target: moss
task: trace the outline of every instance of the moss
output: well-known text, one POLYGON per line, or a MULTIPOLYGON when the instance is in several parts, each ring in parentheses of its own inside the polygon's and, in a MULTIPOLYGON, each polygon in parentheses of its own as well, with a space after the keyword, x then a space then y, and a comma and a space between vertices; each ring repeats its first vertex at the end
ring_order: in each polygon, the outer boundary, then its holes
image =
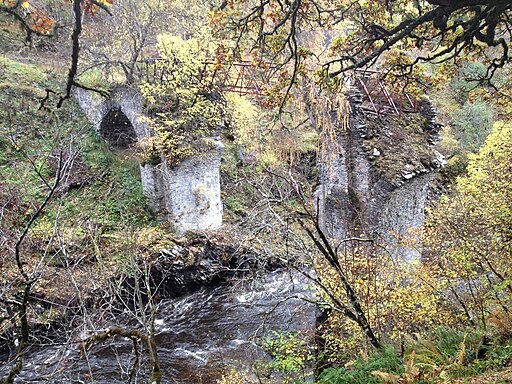
POLYGON ((47 73, 36 65, 23 63, 13 60, 3 56, 0 56, 0 86, 4 87, 8 86, 32 91, 35 87, 40 86, 45 84, 48 78, 47 73))
POLYGON ((318 133, 315 131, 306 131, 301 134, 299 138, 300 139, 299 148, 302 153, 305 153, 315 151, 318 149, 318 145, 319 137, 318 133))
MULTIPOLYGON (((40 203, 47 190, 40 177, 44 176, 48 183, 52 184, 56 167, 56 156, 62 148, 65 152, 70 148, 79 152, 73 163, 70 174, 62 182, 55 195, 33 227, 30 236, 33 243, 33 258, 44 257, 49 259, 42 276, 53 276, 52 271, 66 265, 73 260, 81 260, 85 263, 102 258, 102 263, 116 264, 127 257, 126 241, 132 231, 155 224, 142 192, 137 161, 128 156, 121 157, 108 150, 98 137, 93 127, 87 120, 74 100, 66 100, 62 107, 52 112, 39 111, 39 97, 44 91, 45 86, 58 88, 58 84, 44 67, 19 62, 0 56, 0 178, 2 186, 0 190, 0 199, 16 198, 16 206, 6 216, 13 216, 12 220, 8 218, 0 224, 11 223, 13 231, 23 226, 30 214, 30 207, 40 203), (59 242, 54 241, 56 229, 59 234, 59 242), (65 256, 60 249, 66 249, 65 256)), ((41 287, 51 286, 56 283, 42 278, 41 287)), ((12 267, 10 258, 4 265, 7 271, 12 267)), ((65 294, 48 290, 48 296, 65 294)), ((93 268, 104 268, 100 265, 93 268)))
POLYGON ((429 136, 425 129, 428 122, 424 117, 418 114, 406 114, 399 116, 391 116, 379 119, 376 118, 370 119, 367 128, 367 139, 363 142, 363 147, 371 157, 379 172, 385 176, 388 181, 395 184, 399 184, 403 179, 404 172, 413 172, 420 173, 425 172, 432 168, 436 153, 428 141, 429 136), (373 155, 374 151, 379 155, 373 155))
MULTIPOLYGON (((81 84, 86 86, 92 88, 105 91, 108 91, 109 85, 102 72, 98 69, 95 69, 87 71, 78 77, 77 81, 81 84)), ((92 97, 102 97, 98 94, 93 92, 92 97)))

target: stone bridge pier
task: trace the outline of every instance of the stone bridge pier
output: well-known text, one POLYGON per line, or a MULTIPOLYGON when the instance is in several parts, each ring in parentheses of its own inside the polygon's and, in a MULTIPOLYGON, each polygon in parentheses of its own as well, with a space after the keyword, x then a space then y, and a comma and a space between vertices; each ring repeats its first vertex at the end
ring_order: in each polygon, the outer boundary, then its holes
POLYGON ((350 238, 366 238, 386 247, 388 252, 405 261, 419 260, 422 256, 417 229, 423 225, 425 205, 430 184, 436 172, 444 163, 444 158, 434 147, 441 126, 436 121, 436 111, 428 100, 421 101, 417 112, 386 115, 363 107, 361 93, 355 88, 347 94, 351 112, 348 116, 348 127, 343 127, 340 122, 334 121, 337 131, 336 139, 326 147, 324 153, 320 153, 318 165, 320 184, 315 193, 320 226, 329 237, 339 244, 350 238))
MULTIPOLYGON (((149 200, 149 204, 159 220, 167 220, 178 234, 191 230, 207 230, 219 228, 222 224, 222 205, 220 191, 220 162, 223 146, 218 138, 212 138, 215 144, 199 157, 187 159, 176 166, 171 167, 163 157, 157 164, 140 164, 141 179, 144 192, 149 200)), ((86 116, 91 121, 102 138, 113 150, 125 150, 135 145, 140 140, 154 135, 143 116, 143 99, 138 91, 127 87, 118 87, 112 91, 110 98, 105 100, 88 91, 76 88, 74 94, 86 116)))

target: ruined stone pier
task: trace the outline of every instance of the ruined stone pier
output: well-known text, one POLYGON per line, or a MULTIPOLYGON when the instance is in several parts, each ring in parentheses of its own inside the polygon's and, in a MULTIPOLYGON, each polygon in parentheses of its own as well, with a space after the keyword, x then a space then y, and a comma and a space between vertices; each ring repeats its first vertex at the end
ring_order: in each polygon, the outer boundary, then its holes
MULTIPOLYGON (((220 194, 220 177, 219 172, 221 155, 223 146, 219 138, 210 138, 211 145, 198 157, 186 159, 178 165, 170 166, 163 156, 150 164, 140 163, 140 170, 144 193, 148 198, 150 206, 159 220, 167 220, 177 233, 183 233, 190 230, 208 230, 220 228, 222 224, 222 204, 220 194)), ((118 87, 113 90, 108 99, 98 98, 91 92, 75 88, 74 94, 85 114, 108 145, 114 150, 125 150, 134 146, 140 140, 150 137, 154 134, 144 118, 142 97, 138 91, 128 87, 118 87)))
POLYGON ((390 252, 407 260, 419 259, 420 250, 400 243, 400 238, 410 237, 414 229, 422 226, 424 219, 424 211, 429 185, 433 178, 436 170, 442 166, 444 159, 434 148, 433 143, 437 140, 440 127, 435 121, 435 114, 432 106, 428 100, 421 101, 417 113, 383 114, 372 113, 362 107, 362 95, 354 88, 348 94, 350 109, 347 125, 342 128, 341 122, 335 120, 334 124, 337 128, 336 137, 319 156, 320 185, 315 193, 320 226, 331 239, 341 240, 353 237, 367 238, 385 246, 390 252))

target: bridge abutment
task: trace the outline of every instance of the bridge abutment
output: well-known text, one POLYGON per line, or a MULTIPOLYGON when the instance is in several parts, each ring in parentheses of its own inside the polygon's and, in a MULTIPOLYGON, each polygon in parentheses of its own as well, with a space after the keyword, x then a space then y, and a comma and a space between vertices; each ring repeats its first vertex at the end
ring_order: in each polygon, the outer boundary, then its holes
POLYGON ((315 193, 320 226, 327 236, 339 244, 353 244, 345 241, 351 238, 369 239, 386 248, 389 253, 403 260, 418 260, 421 256, 421 250, 417 243, 417 229, 422 226, 428 189, 437 169, 443 165, 444 159, 432 145, 436 140, 440 126, 435 123, 435 113, 429 109, 430 114, 419 112, 392 114, 377 113, 362 106, 361 95, 355 88, 348 95, 350 106, 345 125, 335 119, 336 135, 320 154, 319 168, 320 184, 315 193))
MULTIPOLYGON (((193 230, 208 230, 220 228, 222 224, 222 206, 220 190, 220 162, 223 146, 219 139, 213 138, 209 140, 212 144, 199 155, 186 159, 177 165, 170 166, 163 156, 157 161, 147 164, 140 163, 141 180, 144 192, 154 213, 160 221, 168 221, 177 233, 193 230)), ((124 150, 132 147, 140 140, 148 138, 154 134, 143 115, 143 99, 138 91, 127 87, 118 87, 112 91, 108 100, 98 98, 91 92, 81 89, 75 89, 74 94, 80 106, 99 134, 113 150, 124 150)))

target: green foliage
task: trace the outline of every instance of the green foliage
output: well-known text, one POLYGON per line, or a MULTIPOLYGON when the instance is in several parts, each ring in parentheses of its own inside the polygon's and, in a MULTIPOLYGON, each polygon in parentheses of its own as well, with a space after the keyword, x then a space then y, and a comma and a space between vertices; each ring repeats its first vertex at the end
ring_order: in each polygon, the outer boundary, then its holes
POLYGON ((179 36, 165 35, 159 35, 157 48, 162 60, 157 64, 160 71, 165 74, 166 81, 159 83, 142 83, 140 88, 153 113, 149 120, 150 125, 156 133, 156 137, 148 142, 140 143, 143 158, 152 156, 143 153, 155 150, 163 154, 170 164, 177 164, 186 158, 198 153, 202 150, 208 149, 208 142, 204 138, 211 135, 220 128, 222 120, 222 114, 220 98, 207 90, 208 78, 201 78, 201 72, 204 65, 205 46, 195 39, 183 40, 179 36))
POLYGON ((248 384, 253 382, 249 379, 249 377, 245 372, 237 370, 232 368, 232 369, 228 370, 228 372, 223 375, 220 380, 217 381, 217 384, 248 384))
POLYGON ((481 331, 470 329, 454 329, 443 327, 424 334, 416 334, 414 340, 408 340, 403 360, 403 366, 401 373, 385 368, 374 371, 373 375, 382 379, 386 382, 425 383, 451 382, 451 380, 476 376, 491 370, 500 369, 510 364, 512 356, 512 348, 509 343, 503 343, 496 340, 490 341, 481 331))
MULTIPOLYGON (((53 181, 58 153, 57 148, 62 142, 60 135, 70 135, 75 129, 68 120, 60 121, 60 116, 52 113, 45 113, 38 110, 39 104, 38 98, 44 93, 43 88, 49 85, 50 75, 41 68, 31 64, 22 63, 8 58, 0 57, 0 176, 0 199, 9 199, 9 195, 15 196, 17 202, 24 211, 15 221, 17 226, 13 230, 25 224, 32 213, 48 192, 48 188, 44 181, 50 184, 53 181)), ((66 116, 73 107, 62 112, 66 116)), ((11 210, 14 215, 19 207, 11 210)))
POLYGON ((443 184, 447 186, 452 184, 456 179, 459 176, 464 174, 467 168, 468 162, 468 153, 461 148, 461 144, 454 135, 453 130, 450 126, 446 126, 441 133, 442 140, 439 144, 440 152, 446 157, 446 164, 440 171, 440 175, 442 175, 443 184))
MULTIPOLYGON (((55 114, 46 114, 38 110, 39 106, 39 98, 44 95, 44 88, 50 85, 51 76, 39 67, 35 65, 23 63, 4 57, 0 55, 0 144, 6 152, 0 155, 0 160, 3 156, 8 159, 23 157, 21 150, 25 144, 30 145, 34 140, 38 142, 42 150, 52 146, 51 141, 42 141, 42 127, 47 126, 50 132, 45 136, 55 135, 58 118, 55 114), (17 138, 14 146, 11 138, 17 138)), ((68 121, 64 121, 65 129, 69 129, 68 121)))
POLYGON ((96 226, 109 231, 136 226, 147 225, 152 222, 152 216, 142 189, 142 185, 139 178, 139 166, 135 158, 123 158, 109 150, 100 140, 95 132, 89 132, 83 137, 81 151, 84 163, 91 173, 90 177, 96 180, 84 189, 70 193, 62 200, 66 209, 60 213, 72 225, 85 217, 96 226))
POLYGON ((233 196, 227 196, 224 200, 225 205, 227 209, 236 214, 238 213, 242 213, 244 210, 243 205, 233 196))
POLYGON ((282 332, 274 332, 273 335, 263 340, 262 346, 264 350, 271 355, 272 359, 270 363, 264 364, 264 367, 260 367, 272 372, 282 373, 286 374, 285 383, 298 382, 297 380, 305 378, 306 371, 313 361, 313 357, 307 340, 302 333, 282 332))
POLYGON ((442 139, 438 145, 441 153, 448 159, 449 159, 461 152, 460 151, 460 144, 454 134, 453 130, 451 126, 447 126, 442 129, 441 134, 442 139))
POLYGON ((482 85, 481 82, 485 77, 487 70, 483 64, 473 61, 467 61, 459 70, 454 78, 450 83, 449 88, 454 97, 461 105, 467 102, 470 92, 482 85))
POLYGON ((441 153, 448 159, 448 164, 442 171, 445 184, 451 184, 455 181, 456 177, 464 174, 468 163, 467 157, 469 153, 474 153, 481 147, 492 128, 494 120, 494 109, 497 115, 501 107, 490 98, 487 83, 481 81, 486 72, 485 66, 477 62, 468 61, 463 63, 461 67, 454 67, 450 70, 444 67, 440 69, 439 77, 449 79, 451 75, 451 80, 447 85, 443 82, 443 86, 434 97, 440 113, 439 119, 446 125, 441 134, 442 140, 439 144, 441 153))
POLYGON ((430 337, 422 338, 408 346, 409 351, 404 359, 408 368, 408 374, 417 380, 421 377, 425 377, 425 382, 431 382, 436 380, 437 378, 446 379, 450 377, 463 377, 475 373, 467 366, 472 353, 475 357, 477 350, 472 348, 478 348, 479 335, 475 332, 468 338, 468 334, 448 329, 437 329, 430 337))
POLYGON ((502 369, 511 365, 512 361, 512 344, 509 343, 505 344, 492 344, 486 354, 486 357, 483 359, 477 359, 473 361, 472 367, 474 372, 481 373, 488 371, 497 370, 502 369))
POLYGON ((393 347, 387 347, 382 350, 373 353, 367 357, 361 357, 349 363, 346 367, 341 368, 329 368, 324 370, 320 375, 317 382, 319 384, 363 384, 382 383, 382 380, 371 374, 375 371, 383 371, 399 375, 404 371, 403 361, 400 355, 395 351, 393 347))
POLYGON ((480 332, 472 330, 470 335, 463 330, 453 328, 441 327, 422 335, 417 335, 417 340, 411 341, 407 348, 408 348, 408 354, 414 351, 419 355, 423 353, 428 354, 439 364, 446 363, 450 358, 459 354, 461 343, 465 344, 469 357, 470 349, 477 349, 482 336, 480 332), (439 353, 435 353, 436 349, 439 353))
POLYGON ((460 305, 460 310, 468 320, 484 323, 486 316, 501 307, 510 305, 512 290, 509 278, 512 272, 511 238, 512 228, 512 173, 510 169, 510 159, 512 155, 512 126, 508 123, 496 123, 491 133, 477 155, 471 156, 468 168, 468 175, 458 179, 454 195, 445 197, 431 210, 425 233, 425 241, 440 268, 441 276, 451 284, 451 290, 458 294, 452 300, 460 305))
POLYGON ((291 164, 296 165, 303 153, 314 152, 318 149, 319 133, 309 124, 305 124, 306 119, 304 114, 298 106, 292 112, 280 115, 276 109, 260 107, 246 97, 230 93, 225 95, 226 101, 226 108, 229 118, 229 125, 237 145, 248 158, 252 158, 252 162, 257 161, 259 171, 269 168, 276 170, 291 164))
POLYGON ((407 338, 405 344, 405 352, 402 357, 391 347, 387 347, 368 356, 365 355, 347 363, 344 367, 334 367, 326 369, 320 374, 317 384, 345 384, 387 383, 428 383, 449 382, 454 379, 475 376, 490 370, 500 369, 507 366, 512 360, 512 346, 508 343, 497 342, 483 343, 484 338, 482 332, 477 330, 466 330, 443 327, 407 338))
POLYGON ((226 96, 227 110, 231 117, 234 126, 233 129, 237 144, 247 146, 254 142, 254 137, 259 125, 259 119, 258 117, 262 112, 246 98, 229 92, 226 96))
POLYGON ((454 129, 454 133, 459 140, 462 148, 472 152, 476 151, 481 147, 492 128, 493 124, 493 111, 488 105, 482 102, 469 103, 468 101, 460 110, 454 111, 452 124, 454 129))

